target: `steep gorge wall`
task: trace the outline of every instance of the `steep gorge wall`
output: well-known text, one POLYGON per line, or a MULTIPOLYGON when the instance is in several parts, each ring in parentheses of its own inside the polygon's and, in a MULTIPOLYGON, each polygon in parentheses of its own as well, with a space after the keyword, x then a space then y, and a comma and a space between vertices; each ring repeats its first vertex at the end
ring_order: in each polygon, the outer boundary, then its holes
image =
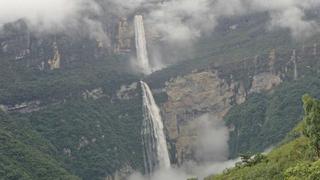
MULTIPOLYGON (((190 74, 172 79, 166 83, 165 91, 169 99, 162 105, 162 112, 167 130, 168 138, 173 144, 175 151, 174 161, 178 164, 191 160, 198 161, 195 157, 196 143, 199 136, 199 129, 201 129, 201 124, 199 124, 199 118, 205 114, 210 114, 211 121, 222 122, 225 116, 233 105, 240 104, 246 101, 247 96, 253 93, 257 93, 268 92, 285 81, 297 80, 297 76, 303 76, 303 72, 307 72, 308 67, 314 63, 317 63, 318 55, 313 52, 317 51, 312 47, 303 51, 296 51, 278 54, 274 49, 268 54, 249 59, 236 63, 195 71, 190 74)), ((231 132, 233 127, 228 127, 231 132)))
POLYGON ((169 139, 174 142, 176 151, 176 159, 178 164, 188 160, 193 160, 194 154, 194 144, 197 140, 198 132, 197 132, 199 124, 197 122, 197 118, 207 113, 210 113, 216 121, 221 121, 231 107, 233 103, 242 103, 245 99, 246 95, 242 84, 235 82, 229 84, 224 80, 219 78, 216 72, 199 72, 175 79, 168 83, 166 90, 169 99, 163 106, 162 110, 165 124, 168 130, 169 139))

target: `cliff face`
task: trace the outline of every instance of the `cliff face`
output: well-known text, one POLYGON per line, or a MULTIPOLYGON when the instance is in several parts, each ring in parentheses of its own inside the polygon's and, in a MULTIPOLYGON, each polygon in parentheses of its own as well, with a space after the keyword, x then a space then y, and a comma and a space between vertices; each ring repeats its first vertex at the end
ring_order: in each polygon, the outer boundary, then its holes
MULTIPOLYGON (((242 103, 246 101, 247 96, 253 93, 261 93, 270 91, 285 81, 294 81, 310 72, 311 67, 319 63, 316 59, 319 59, 318 48, 317 43, 311 47, 304 47, 285 52, 280 52, 274 49, 268 54, 261 55, 232 64, 223 65, 216 67, 208 67, 207 69, 192 73, 185 76, 172 79, 166 83, 165 91, 168 96, 168 100, 162 105, 162 111, 166 128, 168 132, 168 138, 173 144, 175 151, 175 161, 179 164, 189 160, 193 160, 197 161, 195 154, 196 141, 199 136, 199 129, 201 129, 201 125, 198 121, 201 116, 205 114, 210 114, 211 121, 223 121, 224 117, 233 105, 242 103)), ((233 131, 234 127, 230 126, 228 130, 233 131)))
POLYGON ((0 33, 0 54, 5 54, 10 55, 16 60, 20 60, 24 58, 28 55, 30 54, 31 36, 30 32, 28 32, 26 23, 22 21, 17 21, 17 22, 9 24, 3 25, 3 29, 0 33))
POLYGON ((162 111, 165 125, 167 129, 168 138, 175 144, 176 154, 176 160, 178 164, 190 160, 196 160, 194 154, 199 131, 202 125, 197 122, 200 116, 210 113, 212 121, 223 121, 223 118, 233 105, 245 102, 248 93, 268 91, 280 84, 282 81, 280 77, 271 73, 264 73, 258 74, 253 78, 252 87, 249 91, 246 90, 242 82, 232 80, 229 82, 219 77, 218 72, 206 71, 189 74, 183 77, 179 77, 168 82, 165 90, 168 96, 168 101, 163 104, 162 111))
POLYGON ((256 75, 253 77, 252 86, 250 90, 250 93, 259 93, 264 91, 268 91, 272 89, 278 85, 282 82, 282 79, 278 76, 271 73, 266 73, 268 72, 264 73, 263 73, 256 75))
POLYGON ((58 69, 60 69, 61 55, 60 55, 58 47, 56 42, 54 42, 53 47, 54 54, 53 58, 48 60, 48 64, 49 64, 51 70, 58 69))
POLYGON ((53 34, 40 34, 31 30, 23 20, 12 23, 5 24, 0 32, 0 55, 5 58, 19 62, 27 67, 43 71, 64 68, 67 66, 71 66, 75 61, 80 62, 98 59, 109 53, 110 49, 109 47, 103 48, 103 44, 107 43, 100 40, 97 40, 80 33, 79 34, 65 33, 64 32, 53 34))
POLYGON ((133 48, 133 38, 134 34, 132 29, 133 29, 130 25, 127 19, 127 18, 122 17, 124 18, 120 18, 118 23, 114 45, 114 52, 117 53, 130 53, 133 48))
POLYGON ((168 101, 163 105, 162 109, 165 126, 167 127, 169 139, 175 143, 177 164, 180 164, 184 161, 193 160, 195 143, 198 135, 197 129, 202 125, 196 122, 198 118, 203 115, 209 113, 214 116, 212 118, 221 122, 224 116, 235 102, 238 104, 245 102, 246 93, 242 84, 237 82, 232 82, 229 84, 224 80, 219 78, 216 72, 206 71, 208 72, 202 72, 192 73, 192 74, 174 79, 167 83, 166 91, 168 95, 168 101))
MULTIPOLYGON (((168 97, 167 101, 162 104, 162 113, 167 132, 168 138, 175 150, 175 156, 174 160, 177 164, 181 164, 186 161, 191 160, 199 161, 195 157, 195 150, 197 138, 199 138, 199 129, 201 129, 201 123, 198 123, 198 118, 206 114, 210 114, 211 121, 223 121, 224 117, 233 105, 240 104, 246 101, 247 96, 253 93, 260 93, 267 92, 278 86, 284 81, 289 81, 296 80, 298 76, 303 76, 302 72, 307 72, 306 70, 314 61, 316 55, 313 47, 308 49, 306 48, 298 54, 296 50, 286 53, 278 54, 275 49, 268 54, 231 65, 215 67, 191 73, 182 77, 177 77, 166 83, 165 91, 168 97)), ((229 127, 229 130, 232 131, 234 127, 229 127)))

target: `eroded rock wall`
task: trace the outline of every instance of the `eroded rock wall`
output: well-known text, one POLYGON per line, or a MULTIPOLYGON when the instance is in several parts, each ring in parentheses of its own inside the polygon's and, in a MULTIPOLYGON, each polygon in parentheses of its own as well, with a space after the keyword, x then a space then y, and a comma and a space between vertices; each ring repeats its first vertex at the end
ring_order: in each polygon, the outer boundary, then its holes
MULTIPOLYGON (((199 136, 199 128, 201 132, 201 123, 198 122, 200 117, 206 114, 210 114, 210 121, 221 122, 232 106, 246 101, 247 96, 253 93, 262 93, 271 91, 285 81, 290 81, 297 80, 310 71, 310 67, 318 63, 319 55, 317 52, 319 46, 315 45, 311 47, 304 47, 301 49, 294 49, 286 52, 282 52, 272 49, 269 53, 252 58, 226 65, 211 67, 201 70, 197 70, 185 76, 173 78, 167 82, 164 92, 167 94, 168 98, 162 105, 162 115, 166 127, 168 139, 171 144, 171 150, 175 152, 173 159, 174 163, 181 164, 189 160, 198 161, 195 154, 196 150, 196 143, 199 136)), ((233 127, 228 127, 231 132, 233 127)))
POLYGON ((224 116, 232 106, 235 103, 239 104, 245 102, 246 93, 242 84, 234 81, 229 84, 224 80, 219 78, 217 72, 206 71, 208 72, 197 72, 183 77, 179 77, 168 82, 166 87, 166 91, 168 95, 168 101, 162 106, 163 118, 168 131, 168 136, 170 140, 174 142, 176 150, 176 158, 178 165, 185 161, 193 160, 195 150, 194 149, 198 134, 198 130, 200 125, 197 121, 199 117, 205 114, 210 113, 216 121, 222 120, 224 116))

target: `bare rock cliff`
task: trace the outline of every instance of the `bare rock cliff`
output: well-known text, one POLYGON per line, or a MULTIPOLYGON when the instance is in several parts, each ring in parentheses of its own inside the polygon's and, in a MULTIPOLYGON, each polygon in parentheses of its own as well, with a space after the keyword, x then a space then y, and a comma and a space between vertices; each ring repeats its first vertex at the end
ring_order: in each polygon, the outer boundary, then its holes
POLYGON ((192 160, 195 145, 194 143, 198 135, 196 130, 198 129, 199 123, 196 122, 199 117, 205 114, 209 113, 213 115, 213 119, 222 120, 225 115, 232 106, 234 104, 239 104, 244 102, 246 97, 246 93, 242 84, 238 82, 234 82, 228 83, 224 80, 219 78, 216 72, 199 72, 174 79, 167 83, 166 91, 168 95, 168 100, 162 107, 164 122, 168 132, 169 139, 175 143, 176 153, 176 159, 178 164, 188 160, 192 160))

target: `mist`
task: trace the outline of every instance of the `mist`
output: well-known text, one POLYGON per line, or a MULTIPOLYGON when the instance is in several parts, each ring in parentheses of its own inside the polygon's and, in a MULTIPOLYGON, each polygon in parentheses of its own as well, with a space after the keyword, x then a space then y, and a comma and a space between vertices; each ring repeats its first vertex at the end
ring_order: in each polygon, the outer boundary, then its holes
MULTIPOLYGON (((307 19, 305 12, 319 6, 320 2, 316 0, 250 0, 180 0, 158 1, 152 2, 148 0, 0 0, 0 26, 6 23, 22 19, 26 20, 35 29, 43 31, 61 31, 72 25, 77 24, 82 19, 89 19, 93 20, 91 16, 98 16, 101 14, 109 14, 106 19, 111 18, 110 15, 121 16, 131 15, 138 12, 145 14, 146 22, 156 31, 162 35, 162 40, 170 42, 192 41, 196 40, 204 34, 213 32, 218 24, 219 18, 245 15, 254 13, 265 12, 269 12, 270 20, 266 26, 268 30, 283 29, 288 29, 293 37, 299 39, 307 38, 320 31, 319 24, 313 19, 307 19)), ((93 25, 89 23, 83 25, 88 26, 93 25)), ((99 25, 93 28, 88 29, 96 29, 99 25)), ((101 23, 97 20, 96 23, 101 23)))
POLYGON ((286 29, 291 32, 292 37, 299 40, 307 38, 319 32, 320 28, 318 23, 313 19, 307 19, 305 12, 319 6, 320 2, 316 0, 267 0, 196 0, 175 0, 150 2, 149 0, 22 0, 0 0, 0 28, 3 24, 15 21, 23 18, 33 30, 45 32, 57 32, 67 30, 81 25, 87 27, 88 31, 95 30, 93 36, 107 39, 107 35, 103 31, 102 22, 92 18, 103 14, 106 22, 113 17, 110 16, 126 16, 141 12, 144 14, 146 23, 155 31, 161 35, 163 41, 176 45, 182 44, 186 42, 191 43, 203 35, 213 32, 217 26, 220 18, 227 17, 232 17, 262 12, 268 12, 269 16, 269 22, 265 25, 268 30, 286 29))
POLYGON ((190 178, 198 178, 199 180, 214 174, 222 173, 225 170, 229 168, 235 167, 236 162, 240 162, 240 159, 233 159, 235 160, 231 160, 220 162, 213 162, 200 165, 192 165, 188 164, 178 168, 178 167, 165 170, 159 170, 155 172, 150 176, 152 177, 146 177, 141 174, 141 173, 137 172, 132 174, 128 179, 131 180, 186 180, 190 178))
POLYGON ((285 29, 289 30, 293 38, 298 39, 308 38, 319 31, 319 25, 315 20, 306 18, 306 11, 319 7, 320 1, 314 0, 258 0, 175 0, 163 1, 156 3, 151 3, 147 0, 128 1, 124 0, 120 0, 113 2, 120 7, 121 14, 127 14, 125 12, 131 13, 138 9, 149 8, 145 17, 147 22, 153 26, 153 29, 157 30, 163 36, 163 40, 171 42, 192 41, 197 39, 204 34, 213 32, 218 24, 218 19, 225 17, 233 17, 255 13, 268 12, 269 16, 269 21, 266 27, 269 30, 285 29))
POLYGON ((3 27, 3 25, 20 20, 23 20, 28 26, 29 31, 34 32, 35 35, 48 34, 56 34, 61 33, 72 36, 78 36, 76 35, 86 36, 94 40, 97 40, 103 43, 105 48, 110 46, 110 39, 106 33, 105 26, 98 18, 102 13, 101 5, 92 0, 0 0, 0 31, 3 27))
POLYGON ((23 19, 30 25, 35 28, 47 31, 59 30, 62 29, 70 23, 70 22, 75 21, 83 15, 80 14, 85 11, 89 11, 97 13, 99 12, 99 7, 93 1, 87 0, 0 0, 0 24, 4 25, 3 24, 23 19))
POLYGON ((228 157, 228 149, 229 131, 227 127, 225 126, 224 122, 220 120, 213 115, 205 114, 196 120, 199 125, 197 130, 198 134, 197 140, 195 143, 195 158, 200 162, 209 162, 226 161, 228 157))
POLYGON ((320 32, 320 26, 318 21, 307 16, 307 12, 315 8, 320 6, 320 1, 314 0, 222 0, 171 0, 154 2, 152 3, 148 0, 116 0, 106 0, 110 3, 113 3, 116 7, 117 14, 124 16, 129 16, 135 13, 140 13, 144 15, 145 23, 146 27, 160 38, 157 43, 163 45, 149 45, 153 62, 160 62, 162 68, 183 59, 195 58, 191 50, 198 40, 206 35, 210 36, 216 29, 223 18, 233 18, 248 15, 255 15, 261 13, 266 13, 268 19, 265 25, 265 29, 270 32, 281 30, 287 31, 295 41, 300 42, 304 41, 316 34, 320 32))
MULTIPOLYGON (((173 0, 153 2, 149 0, 0 0, 0 31, 4 24, 24 19, 31 31, 42 33, 59 33, 67 31, 70 34, 79 29, 83 29, 83 33, 93 39, 103 42, 108 48, 111 42, 106 32, 106 27, 105 22, 111 22, 112 17, 128 16, 137 13, 144 14, 146 25, 160 37, 160 42, 175 48, 168 53, 171 59, 166 61, 174 62, 174 53, 181 55, 184 54, 181 47, 186 47, 190 48, 194 42, 204 35, 214 32, 219 23, 219 19, 266 12, 269 19, 266 25, 266 29, 270 31, 281 30, 285 29, 290 33, 293 38, 299 41, 309 38, 315 34, 320 32, 320 24, 316 20, 308 17, 306 12, 320 6, 320 0, 173 0)), ((237 160, 228 160, 228 147, 229 133, 228 129, 223 122, 215 118, 214 115, 206 114, 198 119, 199 125, 198 129, 199 135, 195 143, 195 156, 196 162, 187 162, 179 168, 174 168, 167 170, 159 170, 152 175, 152 180, 183 180, 193 176, 202 177, 221 172, 226 168, 232 167, 237 160)), ((161 47, 155 46, 151 54, 155 71, 164 67, 161 47)), ((129 180, 141 180, 145 178, 141 174, 137 173, 131 176, 129 180)))
POLYGON ((178 167, 173 167, 170 169, 161 169, 153 173, 149 179, 149 177, 145 177, 139 173, 135 173, 130 176, 129 180, 161 180, 165 179, 170 180, 185 180, 192 177, 197 177, 201 179, 210 175, 219 173, 223 172, 227 168, 235 167, 235 163, 239 161, 239 159, 232 160, 228 160, 228 149, 229 131, 222 120, 220 120, 211 114, 206 114, 196 119, 198 126, 196 130, 198 135, 195 141, 195 145, 193 148, 195 151, 195 161, 190 161, 186 162, 178 167))

